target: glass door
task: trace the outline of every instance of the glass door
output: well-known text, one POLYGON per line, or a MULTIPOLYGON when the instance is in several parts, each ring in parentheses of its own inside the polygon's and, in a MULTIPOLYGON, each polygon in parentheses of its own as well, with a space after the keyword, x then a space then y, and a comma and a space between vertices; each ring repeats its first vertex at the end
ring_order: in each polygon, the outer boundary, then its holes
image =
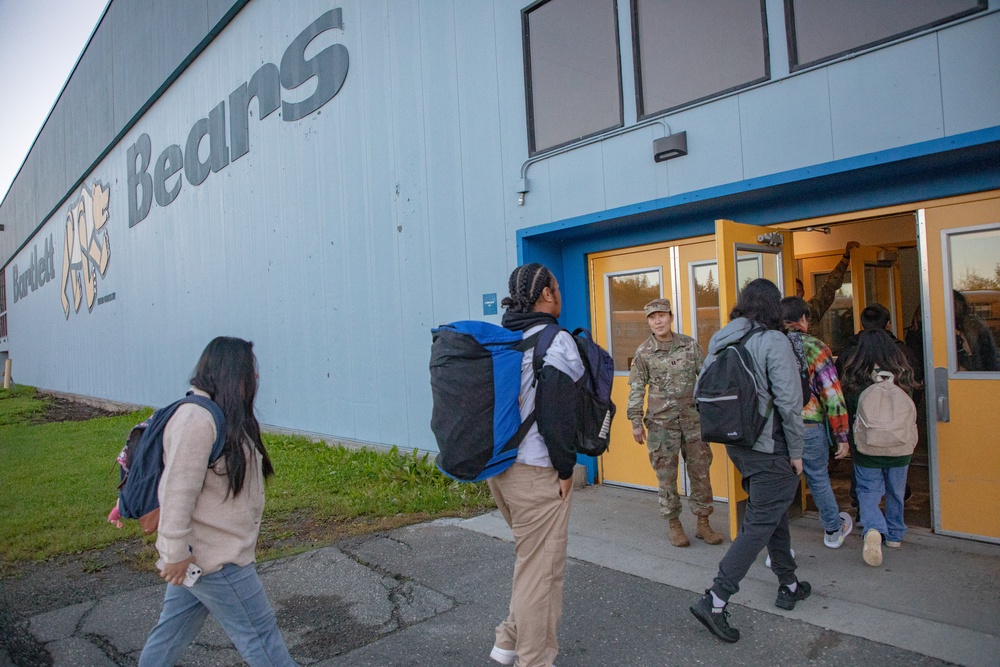
POLYGON ((1000 360, 996 349, 1000 336, 1000 198, 995 193, 981 200, 924 209, 917 214, 922 259, 923 290, 922 319, 931 466, 938 471, 933 490, 933 520, 935 531, 1000 543, 1000 449, 1000 360))
MULTIPOLYGON (((678 281, 677 302, 682 305, 675 306, 674 310, 682 315, 683 319, 674 323, 677 330, 696 339, 703 353, 707 353, 710 337, 720 329, 719 288, 719 271, 714 239, 677 246, 675 250, 678 281)), ((727 457, 724 445, 712 443, 713 460, 710 470, 710 478, 715 500, 728 500, 727 457)), ((686 470, 682 465, 683 492, 688 493, 690 485, 686 476, 686 470)))
POLYGON ((604 254, 591 258, 592 320, 595 339, 608 350, 614 359, 615 371, 611 398, 619 410, 613 423, 609 449, 599 460, 599 475, 602 482, 649 489, 658 489, 658 482, 650 465, 646 447, 634 442, 630 422, 626 416, 629 390, 628 379, 632 358, 637 348, 650 335, 643 306, 654 298, 673 298, 670 249, 664 245, 642 250, 627 250, 612 254, 604 254))
MULTIPOLYGON (((719 306, 724 324, 729 321, 728 314, 735 304, 740 290, 751 280, 761 277, 773 281, 785 295, 795 293, 794 251, 792 245, 792 235, 789 231, 775 228, 742 224, 729 220, 716 220, 716 242, 719 272, 719 306)), ((730 537, 735 539, 745 510, 747 496, 742 488, 740 475, 727 456, 726 458, 730 522, 730 537)))

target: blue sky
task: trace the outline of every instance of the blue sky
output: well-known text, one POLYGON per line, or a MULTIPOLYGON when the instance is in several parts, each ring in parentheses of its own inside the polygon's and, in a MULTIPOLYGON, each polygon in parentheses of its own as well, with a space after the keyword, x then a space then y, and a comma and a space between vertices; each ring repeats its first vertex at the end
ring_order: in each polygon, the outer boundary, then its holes
POLYGON ((0 0, 0 89, 3 93, 3 102, 0 106, 0 201, 2 201, 103 12, 109 0, 0 0))

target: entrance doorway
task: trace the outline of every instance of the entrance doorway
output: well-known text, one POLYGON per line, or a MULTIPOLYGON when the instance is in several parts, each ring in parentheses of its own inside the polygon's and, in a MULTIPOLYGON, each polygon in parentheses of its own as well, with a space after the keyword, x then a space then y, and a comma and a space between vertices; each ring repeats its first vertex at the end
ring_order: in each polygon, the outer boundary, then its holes
MULTIPOLYGON (((750 239, 751 226, 719 221, 716 234, 590 255, 591 320, 596 339, 616 354, 615 401, 623 412, 627 403, 627 378, 630 349, 645 335, 641 304, 614 300, 612 278, 655 274, 659 283, 648 291, 672 299, 677 330, 695 337, 704 348, 732 305, 729 283, 751 276, 771 277, 766 251, 754 258, 754 246, 769 245, 786 249, 773 277, 789 291, 788 282, 800 277, 808 299, 843 256, 849 240, 861 245, 851 253, 849 270, 816 334, 838 353, 860 327, 860 312, 869 303, 880 303, 890 311, 889 330, 917 355, 917 376, 924 381, 914 397, 918 410, 919 441, 909 472, 910 495, 904 508, 907 525, 940 533, 1000 543, 1000 513, 987 510, 1000 505, 1000 389, 1000 261, 1000 190, 760 227, 750 239), (619 335, 631 326, 631 340, 619 335)), ((633 443, 627 418, 616 420, 610 448, 599 463, 599 477, 606 482, 653 488, 656 484, 643 448, 633 443)), ((722 449, 715 446, 712 479, 716 499, 730 502, 731 531, 735 534, 742 496, 735 474, 722 449)), ((833 466, 834 490, 843 509, 849 509, 850 466, 842 462, 833 466)), ((682 491, 686 488, 683 476, 677 481, 682 491)))
MULTIPOLYGON (((624 414, 628 399, 628 372, 635 349, 650 335, 641 306, 655 297, 672 299, 676 330, 696 338, 705 352, 710 338, 729 317, 722 317, 733 306, 729 296, 720 300, 720 271, 716 237, 701 237, 590 255, 592 326, 597 340, 613 354, 616 374, 613 395, 621 416, 613 425, 611 449, 599 461, 599 479, 604 483, 651 489, 657 484, 644 447, 632 441, 630 424, 624 414)), ((852 254, 852 263, 817 331, 811 332, 830 346, 837 355, 860 327, 860 310, 872 303, 881 303, 891 312, 890 330, 902 340, 922 299, 915 213, 904 214, 832 223, 821 227, 782 226, 783 246, 794 261, 774 263, 770 255, 754 247, 764 229, 722 222, 722 243, 729 237, 734 246, 721 273, 735 275, 736 285, 756 277, 768 277, 789 294, 794 277, 802 280, 807 300, 817 291, 843 255, 849 240, 862 244, 852 254)), ((909 526, 931 528, 931 486, 924 399, 917 395, 921 438, 911 466, 910 495, 906 505, 906 519, 909 526)), ((728 466, 724 446, 713 445, 712 485, 716 501, 731 501, 731 530, 736 533, 743 496, 735 471, 728 466)), ((831 480, 841 508, 850 509, 851 466, 849 460, 831 463, 831 480)), ((688 487, 682 464, 677 486, 682 494, 688 487)), ((805 508, 815 510, 810 494, 805 494, 805 508)))
MULTIPOLYGON (((836 357, 851 343, 856 332, 861 329, 860 313, 867 305, 880 304, 890 312, 889 331, 907 346, 922 345, 919 328, 921 294, 920 259, 917 249, 917 221, 915 212, 826 225, 795 228, 796 272, 802 282, 807 300, 819 291, 852 240, 862 245, 851 252, 851 262, 831 305, 822 318, 819 326, 809 332, 826 343, 836 357), (914 327, 914 316, 919 324, 914 327)), ((917 407, 919 440, 909 468, 907 499, 904 504, 905 521, 908 526, 929 529, 933 528, 931 481, 926 405, 923 368, 914 368, 915 376, 920 384, 912 396, 917 407)), ((850 459, 830 460, 830 479, 839 506, 857 516, 851 497, 852 469, 850 459)), ((811 494, 806 495, 807 510, 816 510, 811 494)), ((918 350, 911 350, 914 359, 919 359, 918 350)))

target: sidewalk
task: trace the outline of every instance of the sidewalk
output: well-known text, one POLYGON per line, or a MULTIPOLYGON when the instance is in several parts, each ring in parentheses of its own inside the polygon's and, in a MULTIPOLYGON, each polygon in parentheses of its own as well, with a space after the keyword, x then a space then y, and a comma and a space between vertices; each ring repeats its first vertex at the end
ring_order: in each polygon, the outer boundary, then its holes
MULTIPOLYGON (((822 529, 817 517, 806 515, 791 522, 792 542, 799 568, 797 575, 812 584, 812 597, 791 612, 781 612, 772 606, 777 587, 775 576, 764 565, 764 553, 760 558, 760 567, 752 568, 732 602, 749 608, 798 619, 827 629, 880 642, 961 665, 1000 666, 1000 545, 991 545, 910 530, 900 550, 884 549, 884 565, 875 569, 863 563, 860 529, 851 534, 839 550, 828 549, 822 543, 822 529)), ((576 493, 570 525, 569 555, 573 558, 701 594, 710 585, 729 540, 717 547, 693 538, 695 520, 685 506, 681 519, 692 541, 691 548, 670 547, 665 522, 659 518, 656 493, 608 486, 584 488, 576 493)), ((498 511, 462 522, 462 527, 506 539, 511 535, 498 511)), ((712 517, 713 528, 722 533, 727 521, 726 506, 722 503, 712 517)))
MULTIPOLYGON (((997 667, 1000 663, 1000 546, 925 535, 908 535, 901 550, 888 552, 882 568, 870 568, 861 561, 861 538, 853 534, 839 551, 823 547, 818 520, 808 517, 794 520, 791 531, 802 578, 813 583, 813 595, 788 613, 773 607, 777 584, 761 558, 732 600, 734 625, 744 633, 738 644, 724 644, 704 629, 687 610, 709 583, 726 546, 710 546, 694 539, 688 549, 670 547, 654 493, 603 486, 574 490, 563 622, 560 631, 559 667, 678 666, 704 664, 747 665, 961 665, 997 667)), ((514 557, 510 533, 497 511, 467 520, 447 519, 342 540, 335 545, 259 565, 259 571, 292 655, 300 664, 321 667, 497 666, 488 659, 495 625, 506 615, 514 557)), ((55 599, 24 624, 30 648, 50 656, 55 667, 133 666, 158 613, 164 587, 153 574, 133 575, 125 588, 121 570, 96 572, 64 572, 64 576, 94 579, 92 599, 55 599)), ((234 667, 243 663, 217 624, 211 618, 181 662, 188 667, 234 667)), ((4 597, 35 595, 31 582, 6 582, 4 597)), ((31 663, 30 650, 8 656, 0 649, 0 667, 31 663)), ((718 530, 724 521, 722 506, 712 519, 718 530)), ((682 520, 693 534, 693 517, 687 513, 682 520)))

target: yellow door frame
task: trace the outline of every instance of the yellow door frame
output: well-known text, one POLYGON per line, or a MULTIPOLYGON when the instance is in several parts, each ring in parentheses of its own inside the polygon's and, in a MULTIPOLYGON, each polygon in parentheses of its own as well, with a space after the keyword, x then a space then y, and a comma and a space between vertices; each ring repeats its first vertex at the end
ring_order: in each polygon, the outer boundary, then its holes
MULTIPOLYGON (((780 273, 776 276, 761 275, 772 279, 786 295, 795 293, 795 262, 792 235, 788 229, 742 224, 731 220, 721 219, 716 221, 716 240, 719 275, 720 316, 724 322, 728 322, 728 315, 736 303, 739 291, 738 278, 738 254, 741 250, 779 255, 781 260, 777 265, 780 273)), ((727 456, 726 460, 728 485, 730 538, 735 540, 744 512, 747 496, 742 487, 740 474, 727 456)))

